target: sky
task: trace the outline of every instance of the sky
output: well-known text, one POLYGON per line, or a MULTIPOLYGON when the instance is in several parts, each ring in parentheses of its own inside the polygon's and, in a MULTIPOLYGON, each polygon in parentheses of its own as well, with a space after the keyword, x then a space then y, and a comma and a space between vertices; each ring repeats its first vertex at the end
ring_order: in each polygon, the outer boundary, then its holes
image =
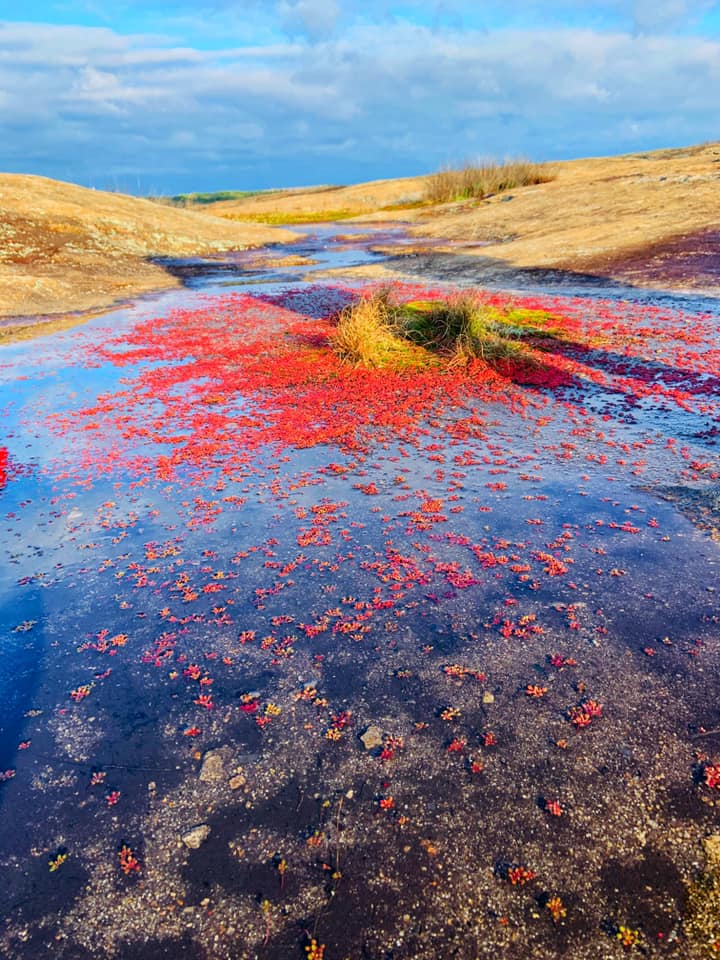
POLYGON ((145 195, 338 183, 420 174, 468 160, 522 157, 547 160, 640 151, 720 139, 720 2, 679 0, 466 0, 385 3, 378 0, 31 0, 0 0, 0 171, 38 174, 94 187, 145 195))

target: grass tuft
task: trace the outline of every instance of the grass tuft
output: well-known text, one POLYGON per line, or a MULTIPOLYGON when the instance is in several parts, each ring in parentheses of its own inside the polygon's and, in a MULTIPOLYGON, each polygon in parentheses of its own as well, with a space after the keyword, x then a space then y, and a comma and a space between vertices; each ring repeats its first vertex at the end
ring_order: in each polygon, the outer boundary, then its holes
POLYGON ((488 162, 477 164, 467 164, 461 167, 448 167, 428 176, 426 180, 425 199, 433 203, 443 203, 474 198, 481 198, 526 185, 548 182, 555 178, 549 165, 536 163, 522 159, 506 161, 500 164, 488 162))
POLYGON ((493 368, 505 368, 509 365, 530 368, 541 366, 539 359, 523 340, 530 335, 536 338, 532 345, 541 349, 546 338, 560 337, 562 331, 554 325, 554 317, 541 311, 509 309, 504 312, 483 302, 479 295, 466 292, 454 294, 442 300, 397 302, 390 287, 363 297, 346 307, 338 316, 332 346, 341 358, 357 366, 369 368, 420 368, 444 362, 448 366, 467 366, 477 358, 493 368))
POLYGON ((332 346, 340 357, 356 366, 370 368, 381 368, 385 367, 402 368, 406 367, 419 368, 428 365, 432 359, 426 352, 403 337, 399 323, 401 308, 395 303, 390 288, 385 288, 362 297, 342 310, 338 316, 336 330, 332 338, 332 346))
POLYGON ((522 361, 535 362, 526 347, 515 338, 512 328, 504 324, 502 315, 495 309, 483 303, 477 294, 462 292, 440 301, 418 302, 407 304, 404 310, 404 333, 410 339, 449 358, 451 365, 466 365, 474 359, 480 359, 492 367, 504 361, 522 361))

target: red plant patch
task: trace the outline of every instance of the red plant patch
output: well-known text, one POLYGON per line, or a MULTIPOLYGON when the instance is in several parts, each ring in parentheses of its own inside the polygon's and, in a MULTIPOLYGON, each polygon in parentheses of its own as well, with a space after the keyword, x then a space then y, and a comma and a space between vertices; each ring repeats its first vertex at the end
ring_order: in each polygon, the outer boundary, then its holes
POLYGON ((6 485, 8 477, 9 459, 9 454, 7 448, 0 446, 0 490, 6 485))

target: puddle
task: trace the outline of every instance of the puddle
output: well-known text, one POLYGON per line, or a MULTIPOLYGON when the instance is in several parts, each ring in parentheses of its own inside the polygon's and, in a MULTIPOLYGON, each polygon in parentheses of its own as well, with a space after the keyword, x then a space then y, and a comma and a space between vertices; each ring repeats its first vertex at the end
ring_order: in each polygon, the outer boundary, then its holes
MULTIPOLYGON (((344 371, 321 358, 330 315, 357 294, 349 282, 301 280, 317 270, 376 261, 372 246, 404 242, 400 229, 323 225, 277 256, 303 258, 274 268, 256 252, 172 265, 187 287, 94 320, 78 330, 0 349, 0 392, 7 477, 0 491, 0 904, 0 952, 11 960, 57 957, 297 958, 360 958, 552 958, 705 956, 683 933, 683 891, 702 863, 701 839, 716 830, 719 795, 710 774, 718 754, 719 548, 703 527, 716 505, 718 480, 720 310, 715 300, 622 288, 514 291, 514 302, 540 304, 563 318, 578 340, 556 347, 547 376, 534 384, 344 371), (637 937, 637 947, 624 947, 622 928, 637 937)), ((409 298, 426 290, 420 283, 403 287, 409 298)))

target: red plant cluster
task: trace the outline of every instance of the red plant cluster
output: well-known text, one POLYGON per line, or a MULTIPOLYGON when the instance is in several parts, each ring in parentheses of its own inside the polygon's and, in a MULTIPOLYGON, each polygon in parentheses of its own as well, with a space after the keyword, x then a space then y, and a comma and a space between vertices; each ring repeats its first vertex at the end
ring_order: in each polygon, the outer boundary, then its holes
POLYGON ((535 872, 521 865, 513 867, 510 867, 507 872, 507 878, 510 884, 514 886, 523 886, 537 877, 535 872))
POLYGON ((720 789, 720 763, 706 763, 703 769, 703 775, 705 784, 712 789, 720 789))
POLYGON ((142 868, 140 861, 131 848, 125 843, 118 852, 119 865, 123 873, 128 876, 134 873, 140 874, 142 868))
POLYGON ((570 708, 567 715, 570 721, 576 729, 582 729, 587 727, 591 724, 592 720, 601 716, 603 712, 603 706, 597 701, 593 699, 586 699, 580 704, 570 708))

